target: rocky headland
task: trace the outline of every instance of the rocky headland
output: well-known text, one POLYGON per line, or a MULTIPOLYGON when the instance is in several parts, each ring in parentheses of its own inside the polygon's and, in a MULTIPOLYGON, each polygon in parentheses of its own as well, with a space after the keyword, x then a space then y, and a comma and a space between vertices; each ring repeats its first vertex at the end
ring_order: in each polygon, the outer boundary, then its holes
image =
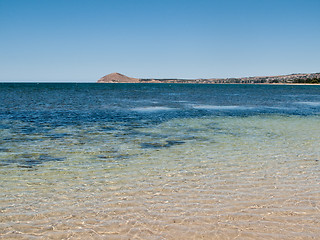
POLYGON ((271 76, 244 77, 242 78, 217 78, 201 79, 203 78, 195 79, 176 79, 172 78, 166 79, 160 79, 152 78, 148 79, 128 77, 122 74, 118 73, 111 73, 101 78, 96 82, 101 83, 187 83, 218 84, 278 84, 316 84, 320 83, 320 73, 298 74, 271 76))
POLYGON ((118 73, 111 73, 101 78, 96 82, 101 83, 139 83, 141 79, 135 78, 128 77, 122 74, 118 73))

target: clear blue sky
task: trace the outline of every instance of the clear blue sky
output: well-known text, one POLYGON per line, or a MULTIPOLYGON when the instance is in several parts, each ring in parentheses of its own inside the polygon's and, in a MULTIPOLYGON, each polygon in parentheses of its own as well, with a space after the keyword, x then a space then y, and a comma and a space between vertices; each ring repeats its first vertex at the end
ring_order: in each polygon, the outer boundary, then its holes
POLYGON ((94 82, 102 76, 112 72, 119 72, 133 77, 184 78, 236 77, 296 73, 301 72, 320 72, 320 0, 0 0, 0 81, 63 81, 94 82))

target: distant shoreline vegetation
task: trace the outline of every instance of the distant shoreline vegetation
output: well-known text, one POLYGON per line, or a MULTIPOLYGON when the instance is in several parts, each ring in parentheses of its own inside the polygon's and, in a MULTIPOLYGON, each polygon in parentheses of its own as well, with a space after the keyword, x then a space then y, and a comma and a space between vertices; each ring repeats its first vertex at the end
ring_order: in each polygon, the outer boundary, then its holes
POLYGON ((220 79, 216 78, 202 79, 203 78, 195 79, 186 79, 168 78, 164 79, 152 78, 131 78, 119 73, 111 73, 101 78, 96 82, 101 83, 174 83, 209 84, 320 84, 320 73, 300 74, 296 74, 273 76, 254 77, 234 78, 228 78, 220 79))
POLYGON ((311 79, 312 78, 309 78, 305 79, 298 79, 294 80, 293 84, 294 83, 303 83, 314 84, 318 84, 320 83, 320 79, 319 78, 315 78, 311 79))

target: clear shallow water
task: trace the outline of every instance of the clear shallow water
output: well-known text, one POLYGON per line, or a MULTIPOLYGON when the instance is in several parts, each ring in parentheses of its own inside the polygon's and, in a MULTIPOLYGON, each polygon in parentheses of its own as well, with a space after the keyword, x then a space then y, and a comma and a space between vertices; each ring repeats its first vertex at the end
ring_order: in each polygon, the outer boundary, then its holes
POLYGON ((43 239, 81 238, 106 239, 251 239, 317 239, 320 235, 320 86, 200 85, 137 84, 0 84, 0 238, 43 239))

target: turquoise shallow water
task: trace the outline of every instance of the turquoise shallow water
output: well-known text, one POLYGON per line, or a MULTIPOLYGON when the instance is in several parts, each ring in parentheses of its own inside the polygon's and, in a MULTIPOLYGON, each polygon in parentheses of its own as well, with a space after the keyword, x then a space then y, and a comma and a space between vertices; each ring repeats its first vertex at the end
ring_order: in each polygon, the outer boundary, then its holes
POLYGON ((44 239, 80 238, 105 239, 236 239, 317 239, 320 235, 320 174, 320 86, 201 85, 121 84, 0 84, 0 236, 5 239, 44 239))

